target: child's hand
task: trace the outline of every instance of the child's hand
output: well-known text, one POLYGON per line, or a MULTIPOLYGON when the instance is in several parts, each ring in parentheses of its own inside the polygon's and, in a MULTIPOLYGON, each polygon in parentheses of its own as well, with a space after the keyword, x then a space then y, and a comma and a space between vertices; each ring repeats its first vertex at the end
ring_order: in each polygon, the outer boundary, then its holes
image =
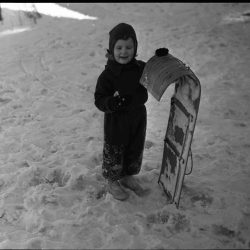
POLYGON ((122 101, 119 95, 115 95, 117 96, 110 97, 108 101, 108 106, 111 111, 115 111, 119 110, 122 106, 122 101))
POLYGON ((130 95, 120 95, 120 97, 122 104, 123 108, 124 106, 128 106, 131 102, 132 100, 132 96, 130 95))
POLYGON ((108 99, 108 106, 111 111, 118 111, 129 105, 131 101, 132 97, 129 95, 120 95, 115 93, 113 97, 110 97, 109 101, 108 99))

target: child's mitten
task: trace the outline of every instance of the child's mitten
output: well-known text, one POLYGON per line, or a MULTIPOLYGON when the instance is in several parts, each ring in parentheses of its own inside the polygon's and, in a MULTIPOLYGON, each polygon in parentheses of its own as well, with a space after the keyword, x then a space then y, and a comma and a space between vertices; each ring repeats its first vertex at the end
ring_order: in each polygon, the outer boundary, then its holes
POLYGON ((115 112, 113 111, 118 111, 122 109, 128 105, 131 101, 132 97, 129 95, 125 95, 119 96, 121 95, 115 95, 117 96, 110 97, 108 101, 108 107, 111 111, 115 112))
POLYGON ((119 94, 118 96, 114 96, 109 98, 107 104, 108 108, 112 111, 116 111, 119 110, 120 107, 122 103, 120 99, 120 98, 119 94))
POLYGON ((120 95, 121 103, 122 103, 121 106, 124 107, 128 106, 131 102, 132 100, 132 96, 130 95, 120 95))

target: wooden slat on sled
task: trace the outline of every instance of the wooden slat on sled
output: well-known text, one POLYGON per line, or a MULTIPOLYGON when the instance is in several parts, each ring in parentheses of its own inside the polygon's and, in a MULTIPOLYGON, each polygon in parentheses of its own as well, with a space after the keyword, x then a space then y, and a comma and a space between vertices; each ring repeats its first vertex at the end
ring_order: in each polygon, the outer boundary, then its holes
POLYGON ((161 56, 155 55, 149 59, 145 66, 143 73, 140 80, 141 84, 146 87, 151 94, 159 101, 170 84, 175 84, 175 90, 171 100, 170 110, 167 128, 165 137, 162 164, 158 182, 162 186, 170 201, 178 207, 183 183, 189 157, 192 157, 191 145, 199 108, 201 88, 199 80, 190 68, 185 65, 182 61, 168 53, 167 55, 161 56))

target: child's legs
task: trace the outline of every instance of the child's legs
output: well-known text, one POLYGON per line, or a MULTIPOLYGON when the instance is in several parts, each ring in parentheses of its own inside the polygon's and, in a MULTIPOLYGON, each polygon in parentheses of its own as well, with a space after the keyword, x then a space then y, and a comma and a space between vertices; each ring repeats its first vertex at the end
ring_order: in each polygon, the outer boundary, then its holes
POLYGON ((133 132, 131 135, 130 141, 124 152, 124 175, 134 175, 139 173, 141 169, 141 167, 143 156, 144 147, 146 132, 146 118, 142 117, 139 122, 138 122, 134 128, 133 132))
POLYGON ((114 181, 118 180, 122 178, 123 170, 123 164, 124 146, 122 145, 111 145, 106 142, 104 142, 103 155, 103 162, 102 166, 103 176, 107 179, 113 181, 114 181))
POLYGON ((143 152, 142 152, 139 154, 135 154, 131 153, 131 148, 130 151, 129 149, 125 155, 124 160, 124 165, 123 176, 130 175, 135 175, 139 173, 141 169, 142 160, 143 152), (133 158, 132 156, 133 154, 133 158))

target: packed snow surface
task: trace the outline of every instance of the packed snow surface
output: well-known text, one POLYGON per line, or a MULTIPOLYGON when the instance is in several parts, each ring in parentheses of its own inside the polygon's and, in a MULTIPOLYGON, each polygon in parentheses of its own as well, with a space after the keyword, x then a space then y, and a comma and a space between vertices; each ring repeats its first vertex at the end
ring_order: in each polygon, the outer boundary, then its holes
POLYGON ((36 20, 28 18, 24 12, 2 8, 3 20, 0 24, 0 248, 73 249, 122 249, 236 248, 250 248, 250 111, 249 67, 250 63, 250 24, 249 19, 250 3, 62 3, 62 7, 97 19, 56 18, 44 13, 36 20), (105 190, 105 181, 101 173, 103 137, 103 113, 94 106, 94 92, 97 78, 104 68, 106 61, 105 55, 108 44, 108 32, 119 22, 129 23, 135 28, 138 38, 138 59, 146 61, 152 56, 157 48, 167 47, 170 53, 190 66, 201 82, 201 102, 192 145, 194 164, 193 173, 185 177, 179 209, 168 202, 162 189, 157 183, 162 160, 163 144, 169 113, 169 103, 175 86, 169 87, 159 103, 150 95, 146 104, 148 113, 147 133, 142 168, 137 178, 141 185, 151 190, 146 197, 138 197, 131 190, 128 201, 117 201, 105 190))

